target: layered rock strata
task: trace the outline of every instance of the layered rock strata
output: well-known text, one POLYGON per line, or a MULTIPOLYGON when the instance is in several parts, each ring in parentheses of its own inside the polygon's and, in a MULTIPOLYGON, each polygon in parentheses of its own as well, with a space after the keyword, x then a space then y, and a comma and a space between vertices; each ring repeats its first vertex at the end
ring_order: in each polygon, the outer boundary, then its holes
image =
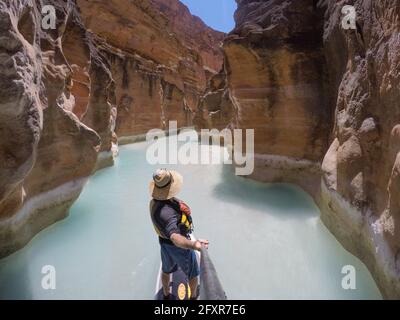
POLYGON ((334 127, 329 148, 322 163, 321 197, 319 201, 322 208, 322 217, 325 223, 347 249, 356 254, 367 265, 378 284, 384 297, 393 298, 400 298, 400 183, 399 175, 400 161, 400 72, 400 3, 396 1, 364 1, 360 0, 347 3, 323 1, 319 4, 325 9, 324 47, 326 59, 329 63, 329 82, 330 94, 334 103, 334 127), (352 4, 356 10, 356 28, 346 30, 341 27, 342 18, 341 11, 344 4, 352 4))
POLYGON ((380 1, 313 1, 309 0, 295 1, 274 0, 270 1, 237 0, 236 27, 224 40, 225 69, 214 82, 210 82, 209 91, 200 104, 200 112, 196 118, 199 126, 255 128, 255 170, 252 178, 270 182, 282 181, 295 183, 309 191, 321 209, 323 221, 347 249, 359 257, 369 268, 384 297, 400 299, 400 247, 399 166, 400 80, 399 30, 400 4, 396 0, 380 1), (356 13, 355 29, 342 27, 344 5, 353 5, 356 13))
POLYGON ((188 9, 177 0, 147 0, 129 1, 125 0, 97 1, 77 0, 85 25, 99 37, 98 46, 110 61, 111 69, 116 85, 115 91, 118 114, 116 121, 116 130, 120 143, 133 142, 144 137, 145 132, 155 128, 167 129, 169 120, 176 120, 179 127, 191 126, 197 109, 199 98, 205 92, 208 79, 222 68, 223 55, 219 47, 225 35, 209 28, 198 18, 191 15, 188 9))
POLYGON ((255 170, 252 177, 259 180, 276 182, 285 181, 300 184, 314 195, 318 192, 317 181, 319 181, 320 163, 328 146, 332 115, 325 93, 323 78, 326 71, 323 46, 323 12, 311 1, 276 1, 238 1, 238 9, 235 14, 236 27, 225 39, 223 45, 225 59, 223 71, 210 80, 207 93, 202 99, 199 106, 200 111, 195 119, 197 127, 255 129, 255 170))
POLYGON ((114 85, 111 74, 104 60, 94 46, 92 36, 83 26, 76 8, 72 2, 14 0, 0 2, 0 65, 1 69, 0 86, 0 229, 0 256, 4 256, 22 247, 40 230, 66 216, 69 208, 79 195, 87 179, 97 167, 112 164, 113 132, 112 92, 108 89, 114 85), (42 8, 47 4, 53 5, 57 16, 55 29, 42 29, 42 8))
POLYGON ((360 0, 336 1, 316 0, 237 0, 236 27, 228 36, 210 29, 176 0, 92 0, 60 1, 4 0, 0 5, 0 256, 7 255, 25 244, 41 229, 65 216, 93 170, 112 164, 118 141, 125 143, 141 139, 150 128, 166 128, 169 120, 177 120, 178 127, 255 129, 255 171, 251 177, 263 181, 297 183, 312 195, 321 209, 323 221, 347 249, 359 257, 371 271, 384 297, 400 299, 400 110, 399 103, 400 37, 400 4, 395 0, 376 1, 360 0), (41 28, 41 10, 45 4, 55 5, 58 21, 54 31, 41 28), (343 29, 343 5, 353 5, 357 15, 354 29, 343 29), (223 52, 218 48, 223 40, 223 52))
POLYGON ((79 195, 88 177, 96 170, 111 165, 118 150, 118 134, 122 142, 132 142, 152 128, 165 128, 169 120, 176 120, 180 127, 191 125, 200 97, 206 89, 207 81, 221 69, 223 56, 219 47, 225 34, 209 29, 199 18, 192 16, 187 8, 177 0, 130 0, 95 1, 77 0, 59 1, 8 0, 0 2, 0 133, 0 258, 24 246, 37 232, 67 215, 69 208, 79 195), (55 13, 54 26, 52 26, 51 8, 55 13))

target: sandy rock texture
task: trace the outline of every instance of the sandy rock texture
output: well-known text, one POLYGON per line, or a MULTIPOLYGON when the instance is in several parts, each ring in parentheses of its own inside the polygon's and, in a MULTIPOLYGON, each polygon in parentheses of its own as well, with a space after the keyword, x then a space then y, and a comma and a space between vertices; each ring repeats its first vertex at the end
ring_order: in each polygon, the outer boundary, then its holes
POLYGON ((222 69, 223 56, 220 46, 225 35, 209 28, 198 18, 191 15, 188 9, 177 0, 90 0, 5 0, 0 3, 0 250, 0 258, 24 246, 37 232, 67 215, 69 208, 79 195, 87 179, 95 170, 112 165, 118 150, 118 135, 122 143, 135 141, 152 128, 165 128, 169 120, 177 120, 179 128, 191 125, 201 96, 206 90, 208 80, 222 69), (50 13, 41 11, 48 5, 54 6, 56 16, 54 28, 43 28, 42 19, 50 13))
POLYGON ((400 3, 396 1, 360 1, 320 1, 320 6, 325 10, 324 50, 329 72, 328 84, 331 103, 334 112, 332 141, 322 164, 323 171, 322 190, 323 205, 327 207, 323 217, 324 221, 350 251, 355 252, 367 264, 385 297, 400 298, 400 238, 399 173, 400 145, 399 141, 400 106, 399 102, 400 94, 400 3), (352 4, 356 10, 356 29, 345 30, 341 26, 342 15, 341 10, 345 4, 352 4))
POLYGON ((178 120, 178 127, 255 129, 255 170, 251 178, 271 182, 291 182, 300 185, 312 195, 321 209, 323 221, 347 249, 359 257, 369 268, 385 298, 400 298, 400 6, 399 0, 368 0, 237 0, 236 28, 227 35, 210 29, 177 0, 54 0, 2 0, 0 7, 0 258, 25 245, 40 230, 65 216, 93 171, 113 163, 118 144, 141 140, 149 129, 166 127, 169 120, 178 120), (41 10, 48 3, 56 7, 57 21, 55 30, 43 30, 41 10), (345 30, 342 25, 344 5, 353 5, 356 11, 356 28, 345 30))
POLYGON ((329 144, 332 114, 325 92, 323 77, 326 72, 323 43, 323 12, 314 1, 287 1, 283 0, 261 1, 238 1, 238 9, 235 14, 236 28, 224 39, 223 48, 225 57, 223 70, 209 81, 207 93, 201 100, 195 122, 198 127, 225 128, 223 127, 255 129, 255 170, 252 178, 264 181, 286 181, 300 184, 313 194, 317 193, 320 169, 319 165, 329 144))
POLYGON ((385 298, 400 298, 400 211, 399 202, 400 116, 400 3, 395 0, 376 1, 362 0, 353 1, 303 0, 296 1, 276 0, 267 1, 249 0, 237 0, 236 27, 224 40, 224 70, 210 80, 207 93, 201 100, 195 120, 198 127, 255 128, 255 170, 252 177, 259 180, 294 182, 309 191, 321 208, 323 221, 347 249, 355 254, 368 266, 385 298), (342 25, 344 5, 353 5, 356 11, 355 29, 345 29, 342 25))
POLYGON ((78 0, 77 3, 86 26, 98 36, 97 45, 110 62, 111 70, 116 86, 115 91, 118 114, 116 121, 116 132, 121 144, 134 141, 149 130, 155 128, 165 129, 169 120, 176 120, 179 127, 191 126, 198 106, 200 96, 205 92, 208 79, 221 70, 223 55, 219 47, 225 34, 210 29, 198 18, 191 15, 187 7, 176 0, 113 0, 109 1, 97 0, 92 1, 78 0))
POLYGON ((51 2, 55 6, 57 17, 55 29, 44 30, 41 26, 42 19, 41 8, 50 2, 44 1, 16 0, 0 2, 0 132, 0 256, 4 256, 18 249, 29 241, 37 232, 65 216, 70 206, 79 195, 86 180, 96 168, 112 162, 112 156, 102 158, 102 163, 98 163, 98 154, 112 152, 113 127, 112 96, 110 89, 113 85, 111 74, 103 59, 94 47, 92 37, 83 26, 76 8, 72 2, 51 2))

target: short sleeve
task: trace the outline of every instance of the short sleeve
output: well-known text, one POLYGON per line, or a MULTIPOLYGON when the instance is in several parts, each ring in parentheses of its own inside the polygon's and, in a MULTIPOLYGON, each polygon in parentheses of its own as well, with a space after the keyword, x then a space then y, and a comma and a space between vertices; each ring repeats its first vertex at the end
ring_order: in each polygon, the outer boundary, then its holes
POLYGON ((180 233, 179 231, 176 211, 171 206, 167 205, 166 205, 161 209, 160 216, 160 223, 163 229, 163 232, 169 239, 173 233, 180 233))

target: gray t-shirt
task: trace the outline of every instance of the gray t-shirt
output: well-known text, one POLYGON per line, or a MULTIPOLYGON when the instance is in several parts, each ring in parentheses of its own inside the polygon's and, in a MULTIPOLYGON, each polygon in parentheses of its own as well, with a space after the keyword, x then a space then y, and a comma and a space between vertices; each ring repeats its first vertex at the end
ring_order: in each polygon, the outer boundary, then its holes
POLYGON ((181 214, 177 206, 173 201, 167 200, 166 201, 152 200, 150 206, 152 221, 155 226, 161 234, 161 238, 165 238, 170 239, 171 235, 174 233, 182 234, 181 233, 178 226, 178 222, 181 216, 181 214))

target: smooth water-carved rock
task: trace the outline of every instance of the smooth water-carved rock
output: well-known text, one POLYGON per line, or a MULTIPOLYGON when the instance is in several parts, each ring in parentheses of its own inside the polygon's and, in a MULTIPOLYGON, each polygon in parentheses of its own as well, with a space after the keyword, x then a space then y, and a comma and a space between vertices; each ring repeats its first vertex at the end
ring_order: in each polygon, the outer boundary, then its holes
MULTIPOLYGON (((338 212, 348 209, 343 205, 325 216, 328 225, 350 251, 357 252, 372 272, 384 296, 394 298, 400 296, 400 271, 398 261, 400 244, 397 224, 400 222, 400 208, 397 202, 396 158, 400 146, 395 143, 395 127, 399 120, 400 110, 398 103, 400 76, 397 71, 400 64, 400 43, 398 38, 400 6, 397 1, 380 2, 359 0, 354 2, 357 14, 357 28, 347 30, 341 29, 341 4, 333 2, 320 1, 326 11, 324 41, 326 59, 329 63, 329 80, 332 96, 332 105, 335 105, 334 133, 335 143, 339 142, 338 151, 338 164, 334 174, 328 173, 330 177, 336 176, 336 181, 331 184, 337 186, 336 191, 330 187, 327 192, 337 192, 341 195, 343 201, 353 205, 363 222, 348 229, 346 234, 338 230, 341 226, 333 221, 338 212), (375 237, 368 237, 371 230, 375 233, 375 237), (361 234, 357 241, 352 235, 361 234)), ((324 179, 330 179, 324 171, 324 179)))
POLYGON ((364 260, 386 298, 400 298, 400 155, 400 81, 399 28, 400 4, 395 0, 379 1, 353 0, 357 15, 355 29, 344 30, 341 23, 343 3, 335 1, 285 0, 257 1, 237 0, 236 27, 227 37, 207 27, 177 0, 134 0, 53 1, 57 14, 56 30, 40 29, 40 3, 32 0, 4 0, 0 5, 0 257, 22 247, 38 231, 66 215, 69 207, 78 196, 88 176, 96 169, 112 164, 118 143, 137 141, 151 128, 165 128, 169 120, 177 120, 179 127, 194 125, 198 128, 255 128, 255 171, 251 177, 264 181, 297 183, 311 193, 322 210, 322 219, 345 247, 364 260))
POLYGON ((41 30, 41 6, 37 1, 19 0, 17 1, 3 1, 0 5, 0 61, 2 74, 0 80, 0 121, 1 125, 0 152, 1 161, 0 174, 0 256, 6 255, 22 247, 40 230, 66 216, 69 208, 79 195, 87 179, 96 167, 99 151, 110 151, 112 147, 110 142, 113 135, 111 107, 103 93, 112 82, 111 75, 95 48, 90 35, 83 27, 76 8, 72 2, 52 2, 56 9, 57 17, 56 30, 41 30), (103 99, 103 104, 88 103, 103 99), (86 125, 91 125, 96 131, 86 125))
POLYGON ((295 158, 300 158, 318 162, 322 159, 327 145, 326 133, 330 127, 330 114, 324 99, 321 75, 324 71, 324 62, 321 37, 322 33, 322 21, 319 10, 313 5, 313 1, 294 1, 241 2, 235 16, 237 25, 224 42, 224 50, 227 58, 226 67, 228 78, 228 86, 236 106, 239 110, 238 125, 245 128, 254 128, 256 136, 255 143, 256 154, 275 154, 295 158))
POLYGON ((0 134, 0 256, 7 255, 24 245, 41 229, 66 216, 68 209, 78 196, 86 181, 93 171, 112 164, 118 149, 118 133, 129 141, 131 136, 142 135, 152 128, 164 128, 169 120, 177 120, 179 126, 191 125, 201 95, 205 90, 208 79, 220 71, 222 64, 222 53, 219 47, 224 35, 209 28, 198 18, 192 16, 187 8, 177 0, 161 1, 151 0, 123 1, 59 1, 7 0, 0 3, 0 134), (54 6, 56 13, 55 29, 41 29, 41 8, 47 4, 54 6))
POLYGON ((206 126, 255 128, 256 169, 252 177, 264 181, 285 181, 299 184, 312 194, 321 208, 324 222, 347 248, 361 258, 371 271, 385 297, 400 297, 400 245, 398 227, 400 220, 400 208, 398 204, 398 153, 400 149, 398 125, 400 117, 399 99, 400 55, 399 27, 400 5, 397 1, 353 1, 356 12, 356 29, 342 29, 342 3, 333 1, 292 1, 274 0, 270 1, 238 1, 238 9, 235 15, 236 27, 224 41, 225 67, 221 75, 226 84, 219 87, 210 81, 208 92, 201 101, 199 114, 195 118, 199 127, 206 126), (214 116, 224 113, 221 105, 228 105, 233 114, 222 119, 214 116), (225 96, 229 97, 230 105, 221 103, 225 96), (303 161, 309 161, 314 165, 306 165, 303 161))
POLYGON ((203 98, 200 104, 200 114, 195 117, 197 126, 242 128, 255 129, 255 150, 256 168, 252 177, 264 181, 288 181, 298 183, 312 193, 317 193, 320 171, 318 167, 327 149, 332 115, 324 90, 323 74, 326 70, 322 43, 323 25, 323 12, 316 6, 314 1, 238 1, 238 9, 235 14, 236 28, 225 38, 223 46, 225 59, 223 72, 214 77, 215 81, 209 83, 209 91, 203 98), (296 164, 304 160, 300 166, 296 164))
POLYGON ((224 34, 213 30, 206 26, 199 18, 192 16, 187 8, 177 0, 152 0, 129 1, 125 0, 99 1, 77 1, 85 25, 99 37, 98 45, 110 62, 113 77, 116 84, 115 93, 118 112, 116 123, 116 131, 121 143, 132 142, 149 130, 155 128, 165 128, 169 120, 176 120, 179 127, 191 126, 197 109, 200 96, 205 93, 207 80, 221 69, 223 56, 219 46, 224 34))
POLYGON ((40 97, 42 89, 40 78, 42 70, 41 60, 36 57, 41 54, 37 42, 32 41, 38 37, 38 32, 34 28, 33 21, 37 20, 32 4, 26 6, 21 2, 16 1, 12 3, 6 1, 0 4, 0 66, 1 70, 0 87, 0 172, 0 218, 11 216, 21 205, 23 201, 23 192, 22 184, 24 179, 30 172, 35 162, 37 148, 43 123, 43 105, 40 97), (17 28, 21 28, 22 34, 17 28))

